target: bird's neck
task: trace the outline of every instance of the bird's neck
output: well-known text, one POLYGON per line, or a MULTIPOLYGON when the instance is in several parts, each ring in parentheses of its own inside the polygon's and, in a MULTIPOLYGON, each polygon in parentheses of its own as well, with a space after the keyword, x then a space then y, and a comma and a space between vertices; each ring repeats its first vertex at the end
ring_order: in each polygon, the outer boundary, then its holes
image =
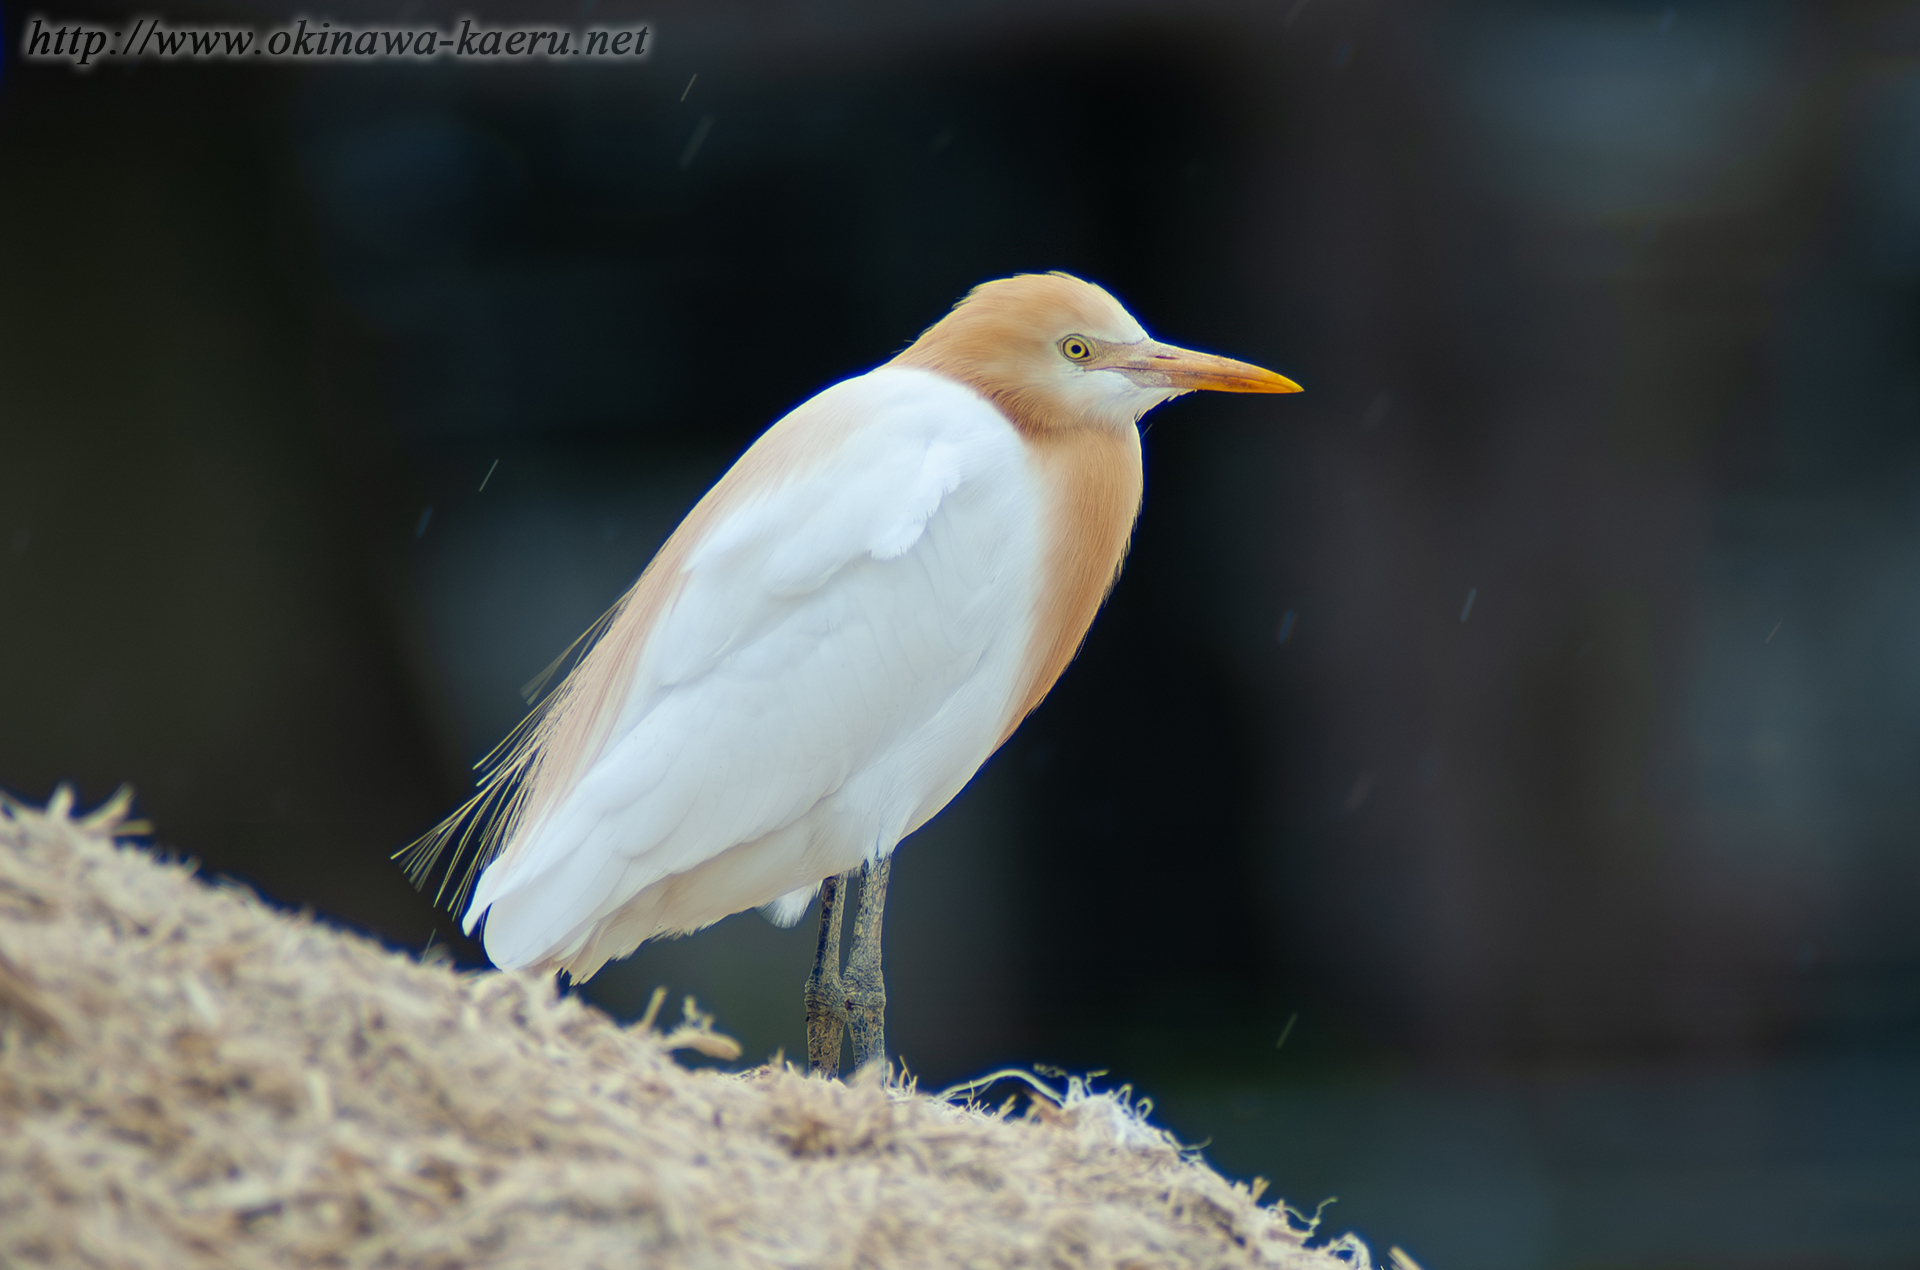
POLYGON ((1144 490, 1141 450, 1138 431, 1098 426, 1023 431, 1027 451, 1043 492, 1047 522, 1024 694, 1008 721, 1002 741, 1038 703, 1076 654, 1099 608, 1117 578, 1126 554, 1144 490))

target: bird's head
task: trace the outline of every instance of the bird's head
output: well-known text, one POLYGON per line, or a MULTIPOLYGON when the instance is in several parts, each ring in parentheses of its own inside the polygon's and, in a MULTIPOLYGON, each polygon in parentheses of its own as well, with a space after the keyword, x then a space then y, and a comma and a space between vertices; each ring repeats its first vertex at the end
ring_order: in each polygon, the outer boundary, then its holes
POLYGON ((967 384, 999 404, 1026 432, 1077 426, 1129 427, 1156 405, 1189 391, 1298 392, 1301 386, 1280 375, 1246 363, 1156 342, 1108 292, 1095 285, 1058 272, 1044 275, 1022 275, 981 284, 892 363, 928 369, 967 384))

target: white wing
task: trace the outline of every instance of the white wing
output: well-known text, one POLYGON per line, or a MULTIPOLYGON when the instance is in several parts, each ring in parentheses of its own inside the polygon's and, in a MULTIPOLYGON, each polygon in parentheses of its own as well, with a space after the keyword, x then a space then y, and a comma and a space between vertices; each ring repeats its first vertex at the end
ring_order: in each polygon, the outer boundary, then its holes
POLYGON ((465 917, 468 930, 490 909, 485 943, 496 964, 521 967, 569 956, 600 922, 654 884, 794 825, 842 790, 859 791, 858 807, 835 809, 834 831, 859 840, 792 847, 845 863, 815 863, 812 875, 760 883, 778 889, 730 896, 724 911, 677 915, 678 928, 703 925, 885 851, 953 794, 987 756, 1004 726, 1031 622, 1037 500, 1021 442, 1002 414, 970 389, 926 371, 884 368, 820 393, 778 427, 818 431, 822 442, 806 470, 769 481, 736 502, 687 553, 678 597, 646 638, 632 685, 605 745, 580 779, 529 832, 524 846, 485 870, 465 917))

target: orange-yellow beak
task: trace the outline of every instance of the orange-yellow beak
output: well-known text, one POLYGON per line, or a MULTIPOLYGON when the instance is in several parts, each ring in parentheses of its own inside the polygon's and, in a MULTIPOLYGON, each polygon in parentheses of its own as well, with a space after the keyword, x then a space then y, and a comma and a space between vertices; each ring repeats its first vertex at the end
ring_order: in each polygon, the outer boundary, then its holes
POLYGON ((1151 340, 1114 349, 1117 356, 1107 366, 1121 371, 1142 384, 1176 388, 1183 391, 1202 390, 1248 393, 1288 393, 1304 391, 1297 383, 1274 372, 1230 358, 1183 349, 1151 340))

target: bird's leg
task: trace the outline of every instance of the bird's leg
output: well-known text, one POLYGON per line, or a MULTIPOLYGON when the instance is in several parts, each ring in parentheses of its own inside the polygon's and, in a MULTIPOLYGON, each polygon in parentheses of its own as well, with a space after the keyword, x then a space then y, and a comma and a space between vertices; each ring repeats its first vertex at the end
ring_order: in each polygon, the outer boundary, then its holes
POLYGON ((847 1019, 847 1000, 840 974, 840 943, 844 892, 853 875, 849 873, 826 878, 821 885, 820 930, 816 960, 804 990, 809 1071, 829 1077, 837 1077, 844 1029, 847 1019))
POLYGON ((889 856, 863 865, 861 894, 846 975, 846 1004, 854 1070, 858 1070, 870 1062, 886 1058, 884 1028, 885 997, 881 952, 882 919, 891 861, 889 856))

